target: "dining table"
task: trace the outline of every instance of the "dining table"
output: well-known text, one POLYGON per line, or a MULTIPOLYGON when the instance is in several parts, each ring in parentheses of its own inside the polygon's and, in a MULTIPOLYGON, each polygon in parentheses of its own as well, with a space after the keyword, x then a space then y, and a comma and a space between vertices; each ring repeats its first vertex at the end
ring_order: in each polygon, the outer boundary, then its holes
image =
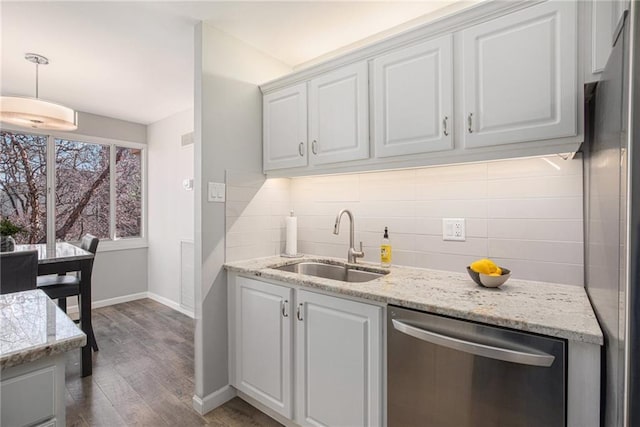
POLYGON ((94 254, 68 242, 58 242, 54 244, 24 244, 16 245, 15 250, 20 251, 36 250, 38 254, 38 276, 74 272, 80 272, 79 300, 80 326, 87 337, 87 343, 81 349, 81 376, 85 377, 92 374, 92 350, 91 343, 95 341, 91 318, 91 275, 94 258, 94 254))

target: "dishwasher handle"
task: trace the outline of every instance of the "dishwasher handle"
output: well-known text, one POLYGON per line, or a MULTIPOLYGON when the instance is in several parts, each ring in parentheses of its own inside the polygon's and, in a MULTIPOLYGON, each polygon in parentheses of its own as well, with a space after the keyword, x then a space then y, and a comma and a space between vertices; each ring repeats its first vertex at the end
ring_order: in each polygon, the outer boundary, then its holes
POLYGON ((444 335, 431 331, 416 327, 400 321, 392 319, 393 327, 398 331, 424 341, 463 352, 494 359, 526 365, 545 367, 550 367, 555 360, 555 356, 545 353, 531 353, 472 342, 444 335))

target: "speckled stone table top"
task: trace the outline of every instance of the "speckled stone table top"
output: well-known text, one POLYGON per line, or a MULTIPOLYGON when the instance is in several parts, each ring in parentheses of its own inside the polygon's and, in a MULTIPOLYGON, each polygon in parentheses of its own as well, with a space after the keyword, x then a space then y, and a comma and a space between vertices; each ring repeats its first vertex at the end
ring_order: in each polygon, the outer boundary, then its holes
MULTIPOLYGON (((462 273, 405 267, 390 267, 388 275, 365 283, 350 283, 278 270, 271 268, 301 261, 277 256, 228 263, 224 265, 227 270, 249 276, 256 276, 303 287, 314 288, 326 291, 468 320, 587 343, 603 345, 603 336, 584 288, 578 286, 511 279, 499 288, 485 288, 475 284, 466 272, 462 273)), ((335 263, 345 260, 323 257, 303 256, 304 261, 324 260, 335 263)), ((363 263, 359 266, 377 267, 371 264, 363 263)))
POLYGON ((45 244, 26 244, 16 245, 16 251, 23 251, 36 250, 38 253, 38 264, 45 264, 57 262, 63 258, 65 262, 85 259, 94 257, 94 254, 67 242, 57 242, 52 246, 45 244))
POLYGON ((86 336, 70 318, 41 290, 32 290, 28 291, 0 295, 0 370, 28 362, 34 361, 44 357, 69 351, 84 346, 86 342, 86 336))

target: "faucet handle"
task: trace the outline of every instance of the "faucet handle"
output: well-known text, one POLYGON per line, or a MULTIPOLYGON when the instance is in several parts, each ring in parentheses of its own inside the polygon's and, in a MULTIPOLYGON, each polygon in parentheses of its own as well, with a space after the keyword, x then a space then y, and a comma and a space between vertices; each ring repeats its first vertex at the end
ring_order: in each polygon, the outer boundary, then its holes
POLYGON ((360 240, 360 245, 359 254, 355 255, 358 257, 364 257, 363 244, 362 240, 361 242, 360 240))

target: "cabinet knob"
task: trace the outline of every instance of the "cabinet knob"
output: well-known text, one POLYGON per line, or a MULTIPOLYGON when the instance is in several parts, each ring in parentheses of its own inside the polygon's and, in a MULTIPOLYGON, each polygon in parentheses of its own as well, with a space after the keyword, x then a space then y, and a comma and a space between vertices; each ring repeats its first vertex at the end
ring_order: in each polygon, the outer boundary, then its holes
POLYGON ((473 126, 472 116, 473 118, 473 113, 469 113, 468 118, 468 131, 469 133, 473 133, 472 124, 473 126))
POLYGON ((302 314, 303 303, 299 303, 297 307, 296 315, 298 320, 301 321, 303 321, 302 314))
POLYGON ((443 132, 444 136, 448 136, 449 135, 448 128, 448 116, 445 116, 443 122, 443 132))
POLYGON ((299 145, 299 154, 300 156, 304 156, 304 150, 303 152, 304 147, 304 143, 302 142, 300 142, 299 145))
POLYGON ((312 151, 314 155, 317 155, 318 153, 317 144, 318 146, 317 140, 313 140, 312 145, 312 151))
POLYGON ((288 300, 282 300, 281 303, 281 308, 282 316, 285 317, 285 318, 289 316, 287 312, 286 311, 286 305, 288 304, 288 300))

